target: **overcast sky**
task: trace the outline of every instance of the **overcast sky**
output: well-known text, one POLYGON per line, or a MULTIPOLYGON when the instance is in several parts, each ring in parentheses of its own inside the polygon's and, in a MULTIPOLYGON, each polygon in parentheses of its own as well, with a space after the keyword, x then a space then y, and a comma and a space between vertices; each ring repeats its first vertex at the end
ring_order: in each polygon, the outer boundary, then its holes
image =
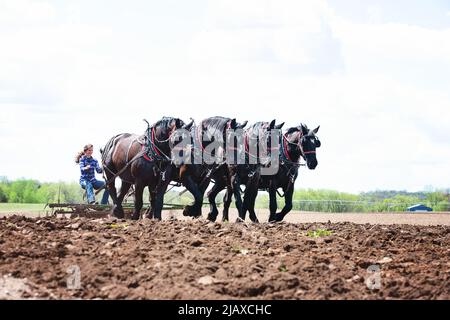
POLYGON ((98 149, 114 134, 122 132, 142 133, 145 129, 143 118, 153 122, 164 116, 176 116, 188 121, 191 116, 197 121, 210 116, 221 115, 249 121, 285 121, 287 127, 304 123, 311 127, 321 126, 319 133, 322 145, 317 154, 319 165, 313 172, 301 167, 297 188, 323 188, 354 192, 379 189, 422 190, 428 185, 440 188, 450 187, 450 1, 388 0, 370 1, 348 0, 282 1, 278 0, 168 1, 136 1, 86 0, 74 1, 0 0, 0 174, 11 179, 23 177, 49 181, 78 181, 79 171, 72 158, 87 142, 95 145, 94 156, 99 157, 98 149))

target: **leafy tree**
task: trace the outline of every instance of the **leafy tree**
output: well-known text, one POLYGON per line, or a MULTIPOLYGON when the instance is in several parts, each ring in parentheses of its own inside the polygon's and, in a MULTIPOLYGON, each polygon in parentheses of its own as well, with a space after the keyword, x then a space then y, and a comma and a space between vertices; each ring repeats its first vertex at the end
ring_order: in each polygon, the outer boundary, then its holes
POLYGON ((8 202, 8 198, 6 192, 4 191, 2 186, 0 184, 0 203, 3 203, 8 202))

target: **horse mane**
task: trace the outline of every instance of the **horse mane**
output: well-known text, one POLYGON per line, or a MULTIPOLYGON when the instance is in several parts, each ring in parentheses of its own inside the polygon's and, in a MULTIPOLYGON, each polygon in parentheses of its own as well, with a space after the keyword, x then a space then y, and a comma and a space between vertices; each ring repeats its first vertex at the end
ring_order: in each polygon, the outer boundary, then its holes
POLYGON ((209 133, 215 136, 217 131, 219 131, 222 135, 227 125, 227 123, 232 119, 219 116, 214 116, 216 117, 211 117, 206 119, 202 121, 202 125, 203 129, 207 129, 209 133))
POLYGON ((171 127, 171 123, 178 118, 171 117, 167 117, 165 116, 159 120, 150 127, 161 128, 167 129, 171 127))
POLYGON ((291 127, 286 130, 286 134, 291 134, 295 132, 301 131, 301 126, 297 126, 299 127, 291 127))

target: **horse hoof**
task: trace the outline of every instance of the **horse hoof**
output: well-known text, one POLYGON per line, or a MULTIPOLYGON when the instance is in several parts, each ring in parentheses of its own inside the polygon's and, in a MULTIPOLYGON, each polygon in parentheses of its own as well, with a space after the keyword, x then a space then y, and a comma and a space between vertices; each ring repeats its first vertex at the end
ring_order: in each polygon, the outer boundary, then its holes
POLYGON ((186 206, 183 211, 183 216, 192 216, 191 210, 191 206, 186 206))
POLYGON ((183 211, 183 216, 196 217, 200 217, 202 213, 201 210, 201 208, 195 211, 193 210, 193 206, 186 206, 183 211))
POLYGON ((122 212, 118 211, 114 211, 113 214, 116 218, 121 219, 123 219, 125 216, 123 210, 122 212))
POLYGON ((237 223, 244 223, 245 222, 244 219, 243 219, 239 217, 237 217, 236 222, 237 223))
POLYGON ((140 217, 138 213, 137 215, 135 214, 134 213, 131 217, 131 220, 139 220, 140 217))
POLYGON ((125 215, 123 210, 120 206, 119 208, 116 204, 116 206, 114 206, 113 210, 113 214, 116 218, 123 219, 125 215))
POLYGON ((202 213, 201 208, 194 213, 194 217, 198 218, 202 216, 202 213))
POLYGON ((209 213, 207 219, 212 222, 215 222, 217 217, 218 216, 214 216, 210 214, 209 213))

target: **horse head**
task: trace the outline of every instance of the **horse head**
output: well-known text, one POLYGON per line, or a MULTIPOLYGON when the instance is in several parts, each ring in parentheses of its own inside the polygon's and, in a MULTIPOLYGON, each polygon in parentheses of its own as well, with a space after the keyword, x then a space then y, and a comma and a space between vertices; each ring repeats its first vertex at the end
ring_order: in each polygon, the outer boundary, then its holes
MULTIPOLYGON (((150 142, 150 144, 154 150, 155 155, 165 158, 165 160, 171 160, 171 146, 178 130, 182 129, 187 126, 184 121, 178 118, 170 117, 163 117, 157 122, 150 126, 144 118, 148 125, 147 133, 147 137, 150 142)), ((189 126, 193 126, 190 122, 189 126)))
POLYGON ((310 130, 306 125, 302 124, 296 128, 299 130, 298 140, 299 138, 298 144, 300 151, 301 155, 306 162, 309 169, 314 170, 318 164, 316 153, 316 149, 320 147, 321 143, 319 139, 316 135, 320 127, 319 125, 317 128, 310 130))

